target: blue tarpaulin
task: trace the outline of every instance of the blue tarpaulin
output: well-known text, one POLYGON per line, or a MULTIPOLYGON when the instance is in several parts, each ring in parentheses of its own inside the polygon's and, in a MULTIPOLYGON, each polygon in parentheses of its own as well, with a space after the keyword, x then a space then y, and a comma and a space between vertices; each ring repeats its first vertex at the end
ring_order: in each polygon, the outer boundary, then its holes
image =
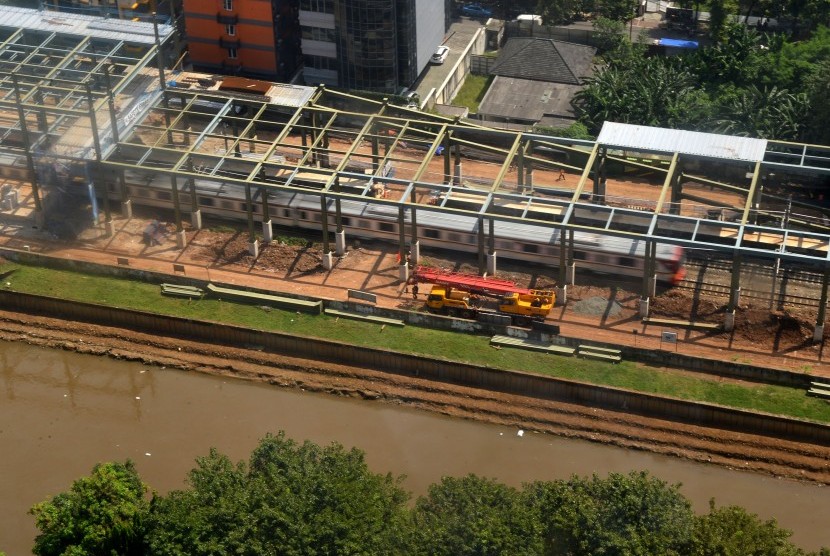
POLYGON ((697 41, 678 39, 660 38, 658 44, 661 46, 679 48, 696 49, 699 45, 697 41))

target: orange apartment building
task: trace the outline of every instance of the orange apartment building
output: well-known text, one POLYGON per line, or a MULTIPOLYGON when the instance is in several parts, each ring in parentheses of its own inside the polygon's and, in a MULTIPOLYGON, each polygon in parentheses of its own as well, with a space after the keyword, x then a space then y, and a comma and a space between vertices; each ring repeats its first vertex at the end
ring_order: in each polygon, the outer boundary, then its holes
POLYGON ((215 73, 243 75, 281 82, 289 82, 300 67, 302 60, 299 15, 299 0, 184 0, 184 18, 187 42, 189 46, 189 61, 195 70, 215 73))

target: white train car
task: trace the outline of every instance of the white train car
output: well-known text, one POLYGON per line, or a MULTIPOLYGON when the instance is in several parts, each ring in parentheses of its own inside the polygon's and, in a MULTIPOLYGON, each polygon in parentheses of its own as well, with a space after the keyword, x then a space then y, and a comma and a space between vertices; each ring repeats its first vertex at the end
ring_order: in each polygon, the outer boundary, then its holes
MULTIPOLYGON (((574 235, 574 260, 579 268, 607 274, 643 277, 646 241, 606 236, 576 231, 574 235)), ((495 248, 500 258, 550 265, 558 264, 560 254, 559 229, 517 222, 495 221, 494 226, 495 248)), ((441 212, 424 206, 417 211, 419 240, 422 246, 472 253, 477 253, 479 218, 441 212)), ((399 237, 397 207, 358 200, 341 200, 341 221, 349 237, 385 240, 397 244, 399 237)), ((320 231, 322 217, 319 197, 312 194, 278 191, 269 194, 269 215, 273 223, 279 226, 320 231)), ((202 213, 234 220, 246 220, 246 206, 244 186, 197 180, 197 201, 202 213)), ((129 183, 128 190, 134 204, 168 208, 173 207, 168 178, 158 177, 142 183, 129 183)), ((682 247, 666 244, 657 244, 656 278, 663 283, 676 284, 685 278, 685 255, 682 247)), ((262 205, 258 187, 252 191, 252 211, 256 220, 262 221, 262 205)), ((335 225, 335 200, 328 200, 327 206, 330 229, 335 225)), ((185 210, 190 206, 190 191, 182 191, 179 198, 185 210)), ((405 213, 405 225, 409 227, 410 217, 409 209, 405 213)), ((367 184, 351 183, 343 187, 363 187, 367 184)), ((485 242, 489 233, 489 224, 485 222, 485 242)))

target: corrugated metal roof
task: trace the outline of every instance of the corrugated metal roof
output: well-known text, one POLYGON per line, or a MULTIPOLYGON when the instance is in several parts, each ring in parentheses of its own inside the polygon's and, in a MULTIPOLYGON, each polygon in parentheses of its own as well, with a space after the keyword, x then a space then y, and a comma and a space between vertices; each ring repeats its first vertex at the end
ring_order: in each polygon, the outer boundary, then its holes
MULTIPOLYGON (((84 15, 64 12, 42 11, 35 9, 1 6, 0 11, 0 27, 9 27, 17 29, 36 30, 68 35, 75 35, 144 44, 154 44, 154 31, 152 23, 131 21, 84 15)), ((160 37, 162 41, 174 31, 170 25, 158 25, 160 37)))
POLYGON ((315 93, 316 88, 312 87, 295 85, 274 83, 266 94, 271 98, 271 103, 282 106, 299 108, 307 103, 315 93))
POLYGON ((605 122, 597 139, 598 145, 635 150, 644 150, 661 152, 686 154, 706 157, 755 162, 763 160, 768 140, 653 127, 611 122, 605 122))

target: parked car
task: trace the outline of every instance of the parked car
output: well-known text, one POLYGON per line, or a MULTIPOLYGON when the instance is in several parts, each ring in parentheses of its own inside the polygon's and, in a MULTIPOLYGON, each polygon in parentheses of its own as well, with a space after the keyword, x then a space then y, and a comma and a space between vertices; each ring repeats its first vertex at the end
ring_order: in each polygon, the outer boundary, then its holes
POLYGON ((462 7, 460 11, 462 15, 467 16, 473 18, 487 18, 492 17, 493 14, 491 9, 485 7, 478 4, 469 4, 462 7))
POLYGON ((450 48, 444 45, 442 45, 437 48, 435 52, 432 56, 430 61, 435 64, 443 64, 449 54, 450 48))

